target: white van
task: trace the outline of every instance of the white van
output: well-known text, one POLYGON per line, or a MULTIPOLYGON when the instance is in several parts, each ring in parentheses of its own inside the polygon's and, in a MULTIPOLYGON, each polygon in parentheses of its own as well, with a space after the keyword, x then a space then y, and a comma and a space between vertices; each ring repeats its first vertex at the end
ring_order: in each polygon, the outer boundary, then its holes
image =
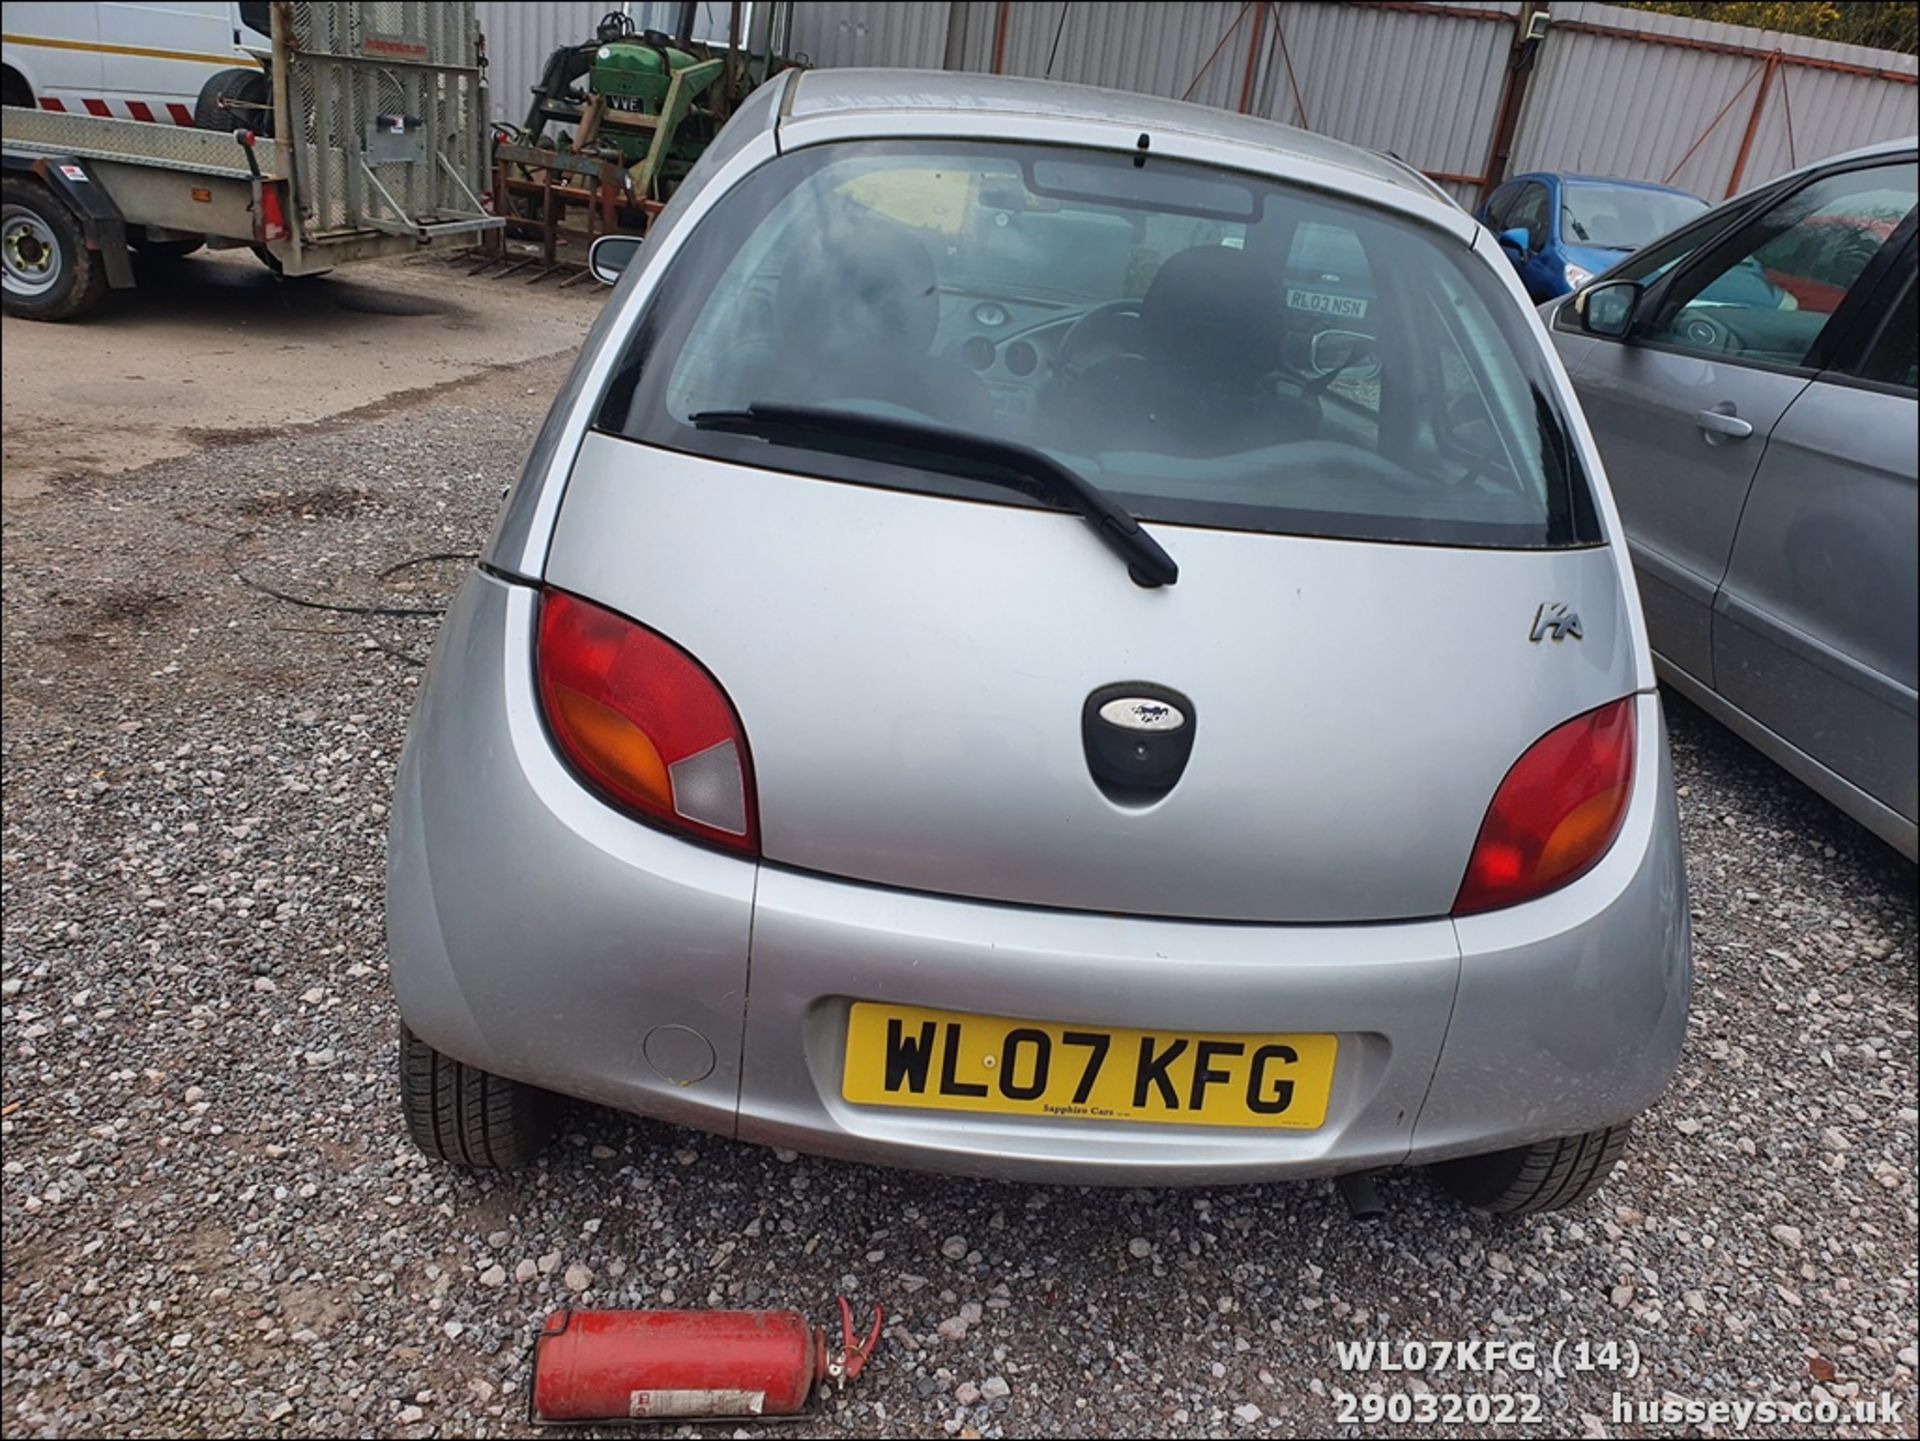
POLYGON ((220 0, 102 0, 98 3, 36 3, 32 0, 10 0, 6 7, 0 76, 4 105, 224 130, 245 127, 244 106, 270 100, 261 63, 248 51, 271 52, 269 3, 224 3, 220 0))

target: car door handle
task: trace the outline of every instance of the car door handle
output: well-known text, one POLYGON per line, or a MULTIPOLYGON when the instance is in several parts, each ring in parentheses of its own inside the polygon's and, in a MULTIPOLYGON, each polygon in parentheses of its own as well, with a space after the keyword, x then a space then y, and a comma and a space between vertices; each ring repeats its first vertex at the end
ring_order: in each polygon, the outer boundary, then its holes
POLYGON ((1710 437, 1717 436, 1729 439, 1742 439, 1752 436, 1754 429, 1752 423, 1730 412, 1730 408, 1724 411, 1719 409, 1703 409, 1696 412, 1695 421, 1710 437))

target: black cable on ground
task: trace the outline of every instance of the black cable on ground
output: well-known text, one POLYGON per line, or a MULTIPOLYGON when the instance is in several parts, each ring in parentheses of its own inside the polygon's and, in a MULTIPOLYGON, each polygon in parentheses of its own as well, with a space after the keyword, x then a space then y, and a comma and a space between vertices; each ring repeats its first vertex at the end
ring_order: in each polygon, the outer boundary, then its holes
POLYGON ((404 569, 417 565, 446 560, 475 560, 479 558, 477 552, 449 551, 423 554, 399 561, 377 573, 379 578, 384 578, 404 569))
POLYGON ((407 617, 439 616, 445 614, 446 606, 422 607, 403 607, 334 603, 317 600, 287 592, 257 580, 236 569, 234 575, 236 580, 251 589, 277 600, 304 608, 336 613, 407 617))
MULTIPOLYGON (((282 602, 303 608, 332 613, 399 617, 423 617, 444 615, 447 606, 420 607, 358 604, 329 602, 288 592, 250 576, 239 567, 231 554, 233 547, 251 532, 230 535, 221 551, 237 581, 248 588, 282 602)), ((380 572, 379 577, 385 577, 410 566, 438 560, 476 558, 473 552, 435 552, 406 558, 380 572)))

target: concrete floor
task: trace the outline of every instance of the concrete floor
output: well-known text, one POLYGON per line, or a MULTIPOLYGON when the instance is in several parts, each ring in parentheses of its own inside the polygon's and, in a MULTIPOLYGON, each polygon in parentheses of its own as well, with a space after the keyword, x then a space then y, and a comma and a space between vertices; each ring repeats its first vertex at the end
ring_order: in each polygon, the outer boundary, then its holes
POLYGON ((54 480, 113 474, 282 428, 386 413, 429 391, 482 373, 575 349, 607 292, 589 280, 562 289, 557 278, 531 287, 520 277, 480 279, 434 255, 365 263, 308 281, 282 282, 245 251, 203 252, 167 266, 143 267, 135 290, 114 292, 85 319, 58 325, 5 316, 0 351, 3 379, 4 456, 0 484, 9 500, 36 495, 54 480))

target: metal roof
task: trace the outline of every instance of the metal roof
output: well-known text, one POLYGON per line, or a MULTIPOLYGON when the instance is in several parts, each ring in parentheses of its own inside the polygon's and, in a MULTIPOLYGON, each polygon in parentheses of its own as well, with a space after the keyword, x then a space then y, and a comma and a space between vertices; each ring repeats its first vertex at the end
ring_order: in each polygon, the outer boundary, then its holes
MULTIPOLYGON (((922 113, 1074 121, 1184 136, 1286 155, 1293 159, 1334 167, 1402 190, 1428 204, 1437 203, 1437 192, 1419 175, 1394 159, 1279 122, 1139 93, 1015 77, 925 70, 836 68, 806 71, 795 80, 784 111, 794 119, 859 112, 922 113)), ((1007 134, 1018 136, 1018 127, 1009 125, 1007 134)))

